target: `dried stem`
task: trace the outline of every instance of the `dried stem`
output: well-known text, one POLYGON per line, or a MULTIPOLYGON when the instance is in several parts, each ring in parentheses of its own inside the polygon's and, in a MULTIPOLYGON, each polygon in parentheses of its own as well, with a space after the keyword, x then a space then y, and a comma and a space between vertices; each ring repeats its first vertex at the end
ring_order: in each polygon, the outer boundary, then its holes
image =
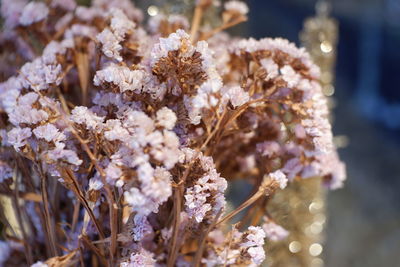
POLYGON ((174 194, 174 218, 173 235, 171 241, 171 252, 168 259, 168 265, 166 266, 170 267, 174 266, 176 259, 178 251, 178 246, 177 241, 180 223, 180 216, 182 205, 183 191, 183 187, 188 176, 191 168, 198 156, 199 152, 197 152, 197 153, 185 170, 181 180, 177 182, 179 183, 175 189, 174 194))
POLYGON ((211 230, 215 228, 217 222, 222 213, 223 210, 221 209, 217 214, 210 225, 209 226, 206 231, 202 236, 199 243, 200 244, 197 250, 193 261, 193 265, 196 267, 199 267, 201 262, 202 257, 207 236, 211 231, 211 230))
POLYGON ((193 43, 195 41, 197 33, 199 29, 201 22, 201 21, 203 14, 203 10, 204 8, 202 4, 200 3, 201 4, 197 4, 195 8, 192 22, 191 26, 190 35, 190 41, 193 43))
POLYGON ((225 23, 209 32, 205 33, 201 36, 200 40, 206 40, 210 38, 216 34, 223 31, 227 29, 243 22, 247 21, 247 17, 243 16, 240 17, 230 22, 225 23))
POLYGON ((256 193, 234 210, 222 218, 221 220, 217 222, 217 226, 226 221, 229 220, 235 216, 243 210, 254 203, 255 202, 261 197, 265 195, 269 195, 274 191, 275 191, 278 186, 276 182, 271 179, 269 179, 263 183, 259 188, 259 189, 256 193))
POLYGON ((42 201, 44 210, 45 224, 49 238, 51 256, 53 257, 58 255, 56 234, 54 222, 52 219, 49 203, 49 199, 47 189, 47 176, 43 174, 41 167, 37 163, 36 165, 37 169, 40 176, 42 201))

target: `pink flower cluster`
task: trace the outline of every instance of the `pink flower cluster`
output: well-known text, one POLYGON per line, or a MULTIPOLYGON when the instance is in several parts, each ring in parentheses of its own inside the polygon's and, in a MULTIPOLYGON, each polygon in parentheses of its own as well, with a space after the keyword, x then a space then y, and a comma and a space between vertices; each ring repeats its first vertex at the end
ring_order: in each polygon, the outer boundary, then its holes
MULTIPOLYGON (((286 237, 289 233, 267 217, 241 232, 237 229, 228 231, 225 218, 230 218, 227 189, 233 179, 241 179, 258 186, 266 176, 271 182, 271 188, 254 188, 260 198, 286 188, 293 179, 321 177, 330 188, 340 187, 345 177, 345 168, 338 158, 333 142, 326 101, 318 81, 319 71, 305 51, 282 39, 242 40, 201 26, 197 35, 189 35, 189 22, 183 15, 158 15, 149 20, 148 26, 142 24, 143 14, 128 0, 95 0, 90 7, 79 6, 74 0, 41 2, 13 1, 3 0, 1 11, 5 24, 0 44, 16 58, 24 59, 1 73, 0 94, 0 180, 1 190, 38 197, 42 200, 21 199, 24 224, 23 248, 9 245, 12 241, 0 242, 0 264, 7 262, 13 265, 52 266, 64 261, 92 260, 113 266, 189 266, 194 262, 208 266, 260 266, 265 259, 264 240, 276 241, 286 237), (38 50, 23 33, 29 31, 44 50, 34 57, 8 46, 11 40, 32 51, 38 50), (31 251, 36 246, 46 248, 43 253, 31 251), (14 177, 23 177, 17 184, 14 177), (12 253, 20 257, 8 257, 12 253)), ((227 1, 224 7, 224 22, 241 21, 249 11, 247 5, 239 1, 227 1)), ((198 8, 208 8, 208 1, 198 1, 198 8)))

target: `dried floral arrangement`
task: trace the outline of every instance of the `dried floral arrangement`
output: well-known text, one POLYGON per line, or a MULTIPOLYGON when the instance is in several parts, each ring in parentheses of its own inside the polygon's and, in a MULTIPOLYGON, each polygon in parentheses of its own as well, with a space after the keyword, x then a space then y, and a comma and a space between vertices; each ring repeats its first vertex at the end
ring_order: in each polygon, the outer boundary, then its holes
POLYGON ((0 82, 0 152, 0 191, 2 198, 9 200, 11 213, 4 204, 1 211, 2 235, 0 243, 0 266, 258 266, 265 260, 264 243, 285 238, 288 233, 267 212, 268 202, 277 190, 282 190, 293 180, 322 177, 325 185, 332 189, 340 187, 345 179, 345 170, 337 155, 333 142, 326 101, 319 83, 319 68, 314 65, 306 51, 283 39, 241 39, 232 37, 223 31, 247 19, 248 7, 241 1, 228 1, 221 8, 221 24, 214 28, 202 25, 202 16, 215 1, 198 0, 191 21, 179 14, 157 15, 144 24, 142 12, 127 0, 93 0, 91 6, 78 6, 74 0, 33 1, 21 0, 2 0, 1 12, 4 21, 0 39, 1 57, 0 82), (253 186, 253 192, 244 203, 231 209, 227 208, 226 191, 229 184, 240 178, 253 186), (232 224, 232 218, 238 218, 239 223, 232 224))

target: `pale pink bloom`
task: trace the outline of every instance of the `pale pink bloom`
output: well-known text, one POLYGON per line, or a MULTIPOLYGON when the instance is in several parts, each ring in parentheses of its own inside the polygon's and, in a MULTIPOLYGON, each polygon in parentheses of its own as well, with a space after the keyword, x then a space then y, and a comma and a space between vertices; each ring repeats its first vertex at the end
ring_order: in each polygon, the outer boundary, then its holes
POLYGON ((279 241, 286 238, 289 234, 289 232, 285 229, 279 225, 278 225, 268 218, 269 217, 264 216, 264 223, 262 226, 267 238, 273 241, 279 241))
POLYGON ((61 65, 57 64, 47 64, 40 58, 38 58, 33 61, 26 63, 21 69, 21 74, 24 79, 24 87, 31 86, 33 90, 37 91, 38 90, 43 90, 48 89, 50 85, 60 85, 62 78, 61 76, 62 72, 61 65))
POLYGON ((156 124, 169 130, 172 130, 174 127, 177 120, 176 114, 170 109, 166 107, 164 107, 156 112, 156 124))
POLYGON ((118 93, 109 93, 102 91, 101 91, 97 93, 96 94, 92 101, 93 101, 94 104, 104 107, 111 105, 113 105, 117 107, 123 106, 122 95, 118 93))
POLYGON ((110 12, 111 18, 110 28, 111 28, 113 32, 117 37, 122 39, 124 38, 126 34, 133 31, 135 27, 136 26, 134 22, 128 19, 125 14, 122 10, 116 8, 112 8, 110 12))
POLYGON ((157 167, 154 171, 154 176, 152 180, 148 181, 143 181, 141 187, 143 192, 146 192, 147 195, 161 204, 168 200, 168 199, 172 194, 172 188, 171 184, 172 180, 172 175, 165 169, 161 167, 157 167))
POLYGON ((240 86, 234 86, 230 87, 226 87, 221 90, 222 96, 230 101, 233 107, 237 107, 241 106, 249 101, 250 99, 249 93, 243 90, 244 89, 240 86))
POLYGON ((17 104, 17 100, 23 87, 23 79, 19 76, 15 77, 15 76, 11 77, 6 81, 1 83, 0 84, 0 108, 4 109, 9 115, 14 109, 17 104))
POLYGON ((152 147, 150 152, 153 157, 159 161, 163 162, 163 165, 168 169, 173 168, 175 164, 179 161, 181 153, 179 149, 179 139, 175 132, 164 130, 161 135, 157 132, 152 133, 148 136, 149 142, 152 147))
POLYGON ((101 70, 97 71, 93 81, 96 86, 106 85, 108 83, 114 84, 114 85, 119 87, 121 92, 130 91, 134 91, 138 94, 141 90, 143 85, 145 75, 144 71, 140 70, 131 70, 127 67, 123 66, 119 66, 116 64, 111 64, 105 68, 101 70))
POLYGON ((224 6, 225 10, 230 11, 232 11, 238 13, 242 15, 246 15, 249 11, 249 9, 246 3, 241 1, 232 0, 225 3, 224 6))
POLYGON ((245 242, 241 243, 242 248, 243 247, 262 246, 264 245, 265 233, 261 227, 257 226, 250 226, 246 232, 246 237, 245 242))
POLYGON ((48 142, 60 142, 65 140, 66 138, 66 136, 57 129, 54 125, 54 124, 49 123, 44 125, 36 127, 33 131, 33 132, 37 138, 46 140, 48 142))
POLYGON ((116 140, 125 141, 130 137, 128 130, 123 127, 122 128, 121 121, 116 119, 115 119, 113 120, 107 120, 107 121, 104 127, 104 135, 106 139, 112 141, 116 140))
POLYGON ((143 112, 134 110, 135 111, 132 111, 128 112, 126 118, 123 123, 125 128, 139 128, 134 130, 137 130, 135 131, 142 130, 144 134, 149 134, 154 131, 155 127, 155 124, 153 120, 143 112))
POLYGON ((99 131, 103 128, 103 124, 104 118, 96 115, 90 110, 86 107, 82 106, 76 106, 71 112, 71 114, 70 119, 74 122, 80 124, 84 124, 88 130, 92 130, 99 131))
POLYGON ((52 41, 44 48, 43 52, 42 57, 44 63, 47 64, 57 64, 56 58, 57 54, 65 54, 66 50, 66 49, 62 44, 62 43, 56 41, 52 41))
POLYGON ((250 247, 247 251, 247 252, 250 256, 250 258, 253 264, 254 264, 257 266, 261 265, 265 259, 265 252, 263 248, 264 247, 250 247))
POLYGON ((281 189, 284 189, 287 185, 288 180, 286 176, 281 170, 277 170, 277 171, 270 173, 269 176, 271 178, 277 182, 278 182, 279 185, 281 189))
MULTIPOLYGON (((167 56, 169 51, 174 51, 178 50, 181 46, 182 42, 186 42, 189 46, 188 47, 192 47, 189 40, 190 36, 183 30, 179 29, 174 33, 170 34, 167 38, 159 38, 159 42, 155 44, 151 52, 151 65, 154 65, 160 58, 165 57, 167 56)), ((192 49, 188 51, 188 55, 189 54, 193 53, 193 49, 192 49)))
POLYGON ((296 72, 291 66, 287 65, 284 65, 280 70, 281 75, 282 73, 282 78, 287 82, 288 86, 288 87, 292 88, 297 86, 301 79, 301 75, 297 73, 296 72))
POLYGON ((30 2, 25 6, 19 19, 19 23, 24 26, 28 26, 34 23, 44 20, 48 16, 49 10, 46 5, 42 2, 37 2, 34 1, 30 2))
POLYGON ((106 28, 96 36, 96 38, 102 45, 102 51, 107 57, 116 59, 116 60, 120 62, 122 61, 122 57, 120 54, 121 49, 122 51, 122 47, 120 43, 122 40, 111 31, 107 28, 106 28))
POLYGON ((147 215, 153 212, 157 213, 158 211, 159 203, 156 202, 148 197, 136 187, 131 187, 130 189, 125 191, 124 194, 124 198, 127 204, 131 207, 133 212, 138 212, 136 213, 148 216, 147 215))
POLYGON ((121 178, 122 174, 123 174, 121 168, 116 165, 117 164, 111 163, 105 169, 106 178, 108 183, 113 184, 115 184, 116 181, 121 178))
MULTIPOLYGON (((207 215, 213 218, 220 211, 225 207, 225 200, 224 193, 227 187, 227 183, 225 179, 221 177, 214 168, 216 167, 208 170, 207 169, 205 174, 197 180, 194 186, 187 188, 184 196, 185 202, 186 211, 191 218, 194 218, 197 223, 202 222, 207 215)), ((201 156, 200 157, 200 161, 205 161, 212 160, 212 158, 201 156)), ((205 163, 208 168, 209 163, 205 163)))
POLYGON ((48 114, 43 110, 39 110, 35 108, 31 108, 31 106, 29 105, 18 105, 9 115, 9 120, 12 124, 17 125, 22 124, 20 123, 31 124, 35 124, 39 122, 46 121, 48 118, 48 114))
POLYGON ((267 75, 266 80, 268 80, 276 78, 279 74, 279 68, 277 64, 270 58, 265 58, 260 60, 261 66, 267 71, 267 75))
POLYGON ((30 128, 14 128, 8 132, 7 140, 8 142, 9 143, 14 146, 15 150, 19 151, 19 148, 25 145, 26 145, 26 138, 27 140, 30 136, 31 138, 32 133, 30 128))
POLYGON ((64 149, 65 145, 62 143, 56 143, 56 147, 52 150, 48 150, 46 154, 47 159, 51 161, 62 160, 63 160, 71 164, 78 166, 84 161, 80 160, 75 151, 67 149, 64 149))
POLYGON ((89 180, 89 190, 93 190, 97 191, 101 189, 101 187, 102 189, 104 185, 100 180, 100 179, 94 177, 89 180))

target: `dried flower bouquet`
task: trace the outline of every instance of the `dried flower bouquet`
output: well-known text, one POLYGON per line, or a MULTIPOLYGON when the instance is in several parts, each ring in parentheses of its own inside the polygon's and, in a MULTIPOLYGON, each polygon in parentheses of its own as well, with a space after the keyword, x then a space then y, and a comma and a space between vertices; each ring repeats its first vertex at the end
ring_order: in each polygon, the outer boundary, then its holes
POLYGON ((249 8, 241 1, 227 1, 221 11, 221 24, 213 29, 202 25, 202 16, 215 1, 198 0, 191 23, 182 15, 157 15, 142 26, 143 14, 128 0, 93 0, 91 7, 79 6, 72 0, 35 1, 19 0, 2 0, 1 12, 4 21, 0 39, 1 54, 0 85, 0 152, 0 194, 12 205, 3 205, 0 219, 3 225, 0 247, 0 266, 258 266, 266 259, 263 247, 266 238, 272 242, 286 237, 288 232, 266 214, 268 201, 276 190, 281 190, 294 180, 321 176, 329 188, 340 187, 345 177, 344 166, 339 160, 333 143, 326 101, 318 81, 319 71, 305 51, 282 39, 240 39, 231 37, 222 31, 245 20, 249 8), (243 179, 255 189, 245 202, 231 210, 227 210, 226 189, 234 179, 243 179), (234 217, 239 218, 240 224, 229 224, 234 217))

